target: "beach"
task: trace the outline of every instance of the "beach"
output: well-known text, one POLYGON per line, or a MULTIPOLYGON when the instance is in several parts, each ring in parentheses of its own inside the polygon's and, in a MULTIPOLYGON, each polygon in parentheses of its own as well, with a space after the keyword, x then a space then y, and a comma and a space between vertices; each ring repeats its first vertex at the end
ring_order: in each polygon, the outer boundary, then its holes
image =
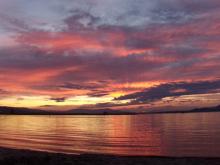
POLYGON ((3 165, 147 165, 178 165, 216 165, 220 165, 220 158, 198 158, 188 157, 182 158, 178 157, 156 157, 150 156, 152 157, 142 156, 127 156, 105 155, 87 154, 77 155, 73 155, 54 153, 40 152, 36 151, 20 150, 14 149, 0 148, 0 164, 3 165))

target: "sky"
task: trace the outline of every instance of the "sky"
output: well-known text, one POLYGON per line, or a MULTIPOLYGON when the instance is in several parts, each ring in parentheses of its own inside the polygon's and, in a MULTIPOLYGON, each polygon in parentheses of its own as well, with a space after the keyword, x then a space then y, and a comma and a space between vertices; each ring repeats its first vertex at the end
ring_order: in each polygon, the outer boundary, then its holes
POLYGON ((176 109, 218 105, 220 100, 220 0, 214 0, 92 0, 15 0, 0 0, 0 106, 6 106, 51 109, 89 108, 93 109, 102 108, 122 109, 142 111, 172 108, 176 109))

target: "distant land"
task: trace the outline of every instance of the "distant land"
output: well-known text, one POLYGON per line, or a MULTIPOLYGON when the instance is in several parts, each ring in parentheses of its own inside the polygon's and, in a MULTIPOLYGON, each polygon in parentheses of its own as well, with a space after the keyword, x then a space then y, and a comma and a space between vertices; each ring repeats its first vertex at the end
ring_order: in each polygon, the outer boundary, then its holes
POLYGON ((211 107, 197 108, 190 110, 180 110, 176 111, 178 110, 174 111, 176 110, 168 111, 162 111, 152 112, 154 111, 143 113, 146 114, 163 114, 167 113, 165 114, 172 113, 196 113, 211 112, 220 112, 220 104, 219 106, 211 107))
POLYGON ((148 114, 162 114, 181 113, 193 113, 212 112, 220 112, 220 104, 219 106, 213 107, 198 108, 190 110, 177 110, 163 111, 159 111, 141 112, 127 111, 106 109, 99 109, 95 110, 87 109, 76 109, 64 111, 51 111, 35 109, 23 108, 14 107, 0 106, 0 114, 5 115, 129 115, 148 114))
POLYGON ((92 110, 90 109, 76 109, 64 111, 51 111, 35 109, 24 108, 12 107, 0 106, 0 114, 11 115, 128 115, 137 114, 134 112, 130 112, 117 110, 105 109, 92 110))

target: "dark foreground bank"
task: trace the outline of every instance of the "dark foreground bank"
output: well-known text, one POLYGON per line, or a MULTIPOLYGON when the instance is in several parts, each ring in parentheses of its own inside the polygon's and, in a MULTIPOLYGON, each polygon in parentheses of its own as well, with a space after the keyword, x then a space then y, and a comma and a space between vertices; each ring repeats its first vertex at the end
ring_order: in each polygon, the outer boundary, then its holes
POLYGON ((131 157, 121 156, 99 155, 88 154, 80 155, 73 155, 57 154, 41 152, 29 151, 23 150, 19 150, 0 148, 0 165, 94 165, 149 165, 203 165, 220 165, 220 158, 182 158, 160 157, 143 157, 135 156, 131 157))

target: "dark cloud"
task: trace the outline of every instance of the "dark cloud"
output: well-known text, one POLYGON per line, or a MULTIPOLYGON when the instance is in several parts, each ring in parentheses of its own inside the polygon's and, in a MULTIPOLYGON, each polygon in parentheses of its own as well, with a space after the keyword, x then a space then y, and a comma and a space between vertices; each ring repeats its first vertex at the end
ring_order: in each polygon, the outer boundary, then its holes
POLYGON ((6 97, 6 96, 10 96, 11 93, 10 92, 3 89, 0 89, 0 99, 6 97))
POLYGON ((192 58, 193 55, 194 59, 196 56, 197 58, 203 54, 210 53, 211 53, 211 50, 207 49, 209 48, 204 48, 196 46, 190 45, 186 43, 185 44, 183 43, 182 45, 178 45, 167 47, 160 47, 162 48, 158 51, 160 52, 154 52, 159 54, 161 54, 159 55, 165 54, 169 56, 171 56, 175 58, 176 56, 176 59, 183 59, 183 60, 187 58, 192 58))
POLYGON ((82 85, 78 84, 70 83, 65 83, 65 84, 57 86, 57 87, 65 89, 70 89, 85 90, 93 90, 98 88, 102 88, 105 87, 101 84, 95 83, 90 83, 82 85))
POLYGON ((135 36, 137 37, 133 36, 131 36, 125 41, 125 45, 124 46, 132 50, 133 49, 140 49, 155 48, 160 45, 162 41, 158 40, 154 40, 150 37, 141 37, 135 36))
POLYGON ((149 72, 154 69, 159 68, 163 66, 163 62, 159 61, 152 61, 144 56, 138 55, 134 55, 122 57, 112 56, 113 55, 105 56, 105 54, 102 54, 94 56, 88 55, 87 57, 82 59, 81 64, 77 70, 68 70, 61 73, 55 76, 51 77, 51 81, 60 82, 77 82, 77 84, 66 84, 61 87, 68 88, 79 88, 90 89, 99 87, 103 87, 97 84, 92 84, 88 86, 84 86, 78 85, 78 82, 81 82, 81 84, 85 84, 89 81, 99 81, 106 80, 112 82, 112 81, 116 82, 120 82, 133 81, 138 77, 142 77, 144 73, 149 72))
POLYGON ((191 82, 187 82, 171 83, 163 84, 149 88, 143 91, 144 92, 139 92, 123 96, 115 99, 117 100, 126 100, 130 99, 136 102, 148 102, 160 100, 167 97, 175 97, 185 95, 199 94, 216 93, 220 88, 220 80, 215 80, 217 81, 207 81, 191 82))
POLYGON ((29 70, 48 69, 52 69, 63 68, 71 66, 76 66, 81 65, 81 60, 82 60, 79 56, 75 56, 74 53, 70 56, 64 56, 63 53, 59 54, 58 52, 54 53, 49 53, 41 50, 41 49, 31 46, 22 46, 11 49, 10 48, 4 49, 0 49, 0 55, 1 53, 0 60, 0 69, 4 68, 5 69, 10 69, 25 70, 29 70))
POLYGON ((56 98, 52 98, 50 99, 56 102, 66 102, 64 101, 68 98, 63 97, 60 97, 56 98))
POLYGON ((8 92, 2 89, 0 89, 0 95, 5 94, 9 93, 8 92))
POLYGON ((95 92, 91 92, 87 94, 88 96, 93 97, 102 97, 107 95, 110 93, 107 91, 97 91, 95 92))

